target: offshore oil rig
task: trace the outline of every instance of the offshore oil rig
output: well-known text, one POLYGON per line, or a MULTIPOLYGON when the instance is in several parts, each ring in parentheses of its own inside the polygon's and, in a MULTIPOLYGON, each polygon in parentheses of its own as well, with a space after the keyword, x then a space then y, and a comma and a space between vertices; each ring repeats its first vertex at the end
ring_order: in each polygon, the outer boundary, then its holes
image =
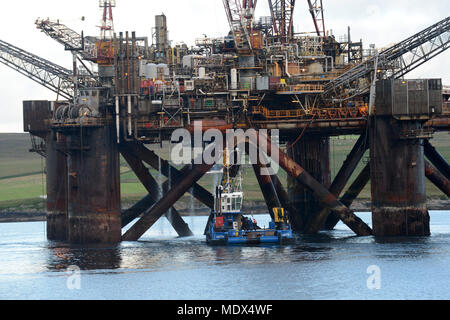
POLYGON ((137 36, 135 32, 115 33, 113 19, 114 0, 99 0, 103 15, 100 37, 84 36, 56 20, 38 19, 35 24, 40 31, 62 44, 73 55, 73 67, 68 69, 0 40, 0 62, 58 94, 55 101, 24 101, 24 130, 32 135, 33 150, 46 157, 47 183, 47 239, 81 243, 113 243, 138 240, 161 216, 166 216, 180 236, 192 235, 191 231, 173 205, 191 188, 196 199, 209 208, 214 209, 214 196, 197 183, 215 164, 194 162, 179 169, 145 146, 170 140, 174 131, 203 120, 204 128, 279 130, 279 146, 268 138, 248 139, 245 144, 268 145, 275 150, 280 167, 288 173, 288 189, 284 187, 276 174, 262 175, 258 169, 264 167, 262 163, 254 164, 255 172, 269 210, 281 207, 285 209, 295 231, 314 234, 324 229, 332 230, 340 219, 358 236, 421 236, 430 234, 429 215, 426 204, 425 178, 430 179, 445 195, 450 196, 450 166, 431 144, 433 132, 450 130, 450 89, 443 86, 440 79, 407 80, 408 73, 447 49, 450 44, 450 16, 388 48, 364 48, 362 41, 353 41, 350 33, 339 41, 326 27, 322 0, 307 0, 315 29, 315 33, 300 33, 293 30, 296 0, 268 0, 271 15, 255 18, 256 0, 222 0, 231 31, 222 38, 199 38, 193 46, 171 44, 168 35, 168 21, 165 15, 157 15, 151 37, 137 36), (120 210, 120 153, 148 191, 148 195, 127 210, 120 210), (333 181, 330 172, 330 137, 350 134, 360 136, 333 181), (372 227, 363 222, 349 207, 370 179, 372 196, 372 227), (348 190, 344 189, 366 150, 370 150, 370 160, 348 190), (152 166, 170 178, 160 186, 146 166, 152 166), (122 234, 122 229, 138 218, 137 222, 122 234))

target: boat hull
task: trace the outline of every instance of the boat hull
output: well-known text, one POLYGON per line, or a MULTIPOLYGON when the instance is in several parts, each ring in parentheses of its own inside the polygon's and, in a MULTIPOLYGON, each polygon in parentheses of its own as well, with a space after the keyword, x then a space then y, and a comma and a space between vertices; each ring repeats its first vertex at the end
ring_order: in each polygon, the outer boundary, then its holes
POLYGON ((260 232, 247 232, 243 235, 238 232, 238 235, 234 234, 220 233, 206 233, 206 240, 209 245, 247 245, 270 244, 290 244, 294 242, 294 238, 291 230, 285 230, 281 231, 275 230, 266 230, 267 233, 271 233, 274 235, 265 235, 260 232))

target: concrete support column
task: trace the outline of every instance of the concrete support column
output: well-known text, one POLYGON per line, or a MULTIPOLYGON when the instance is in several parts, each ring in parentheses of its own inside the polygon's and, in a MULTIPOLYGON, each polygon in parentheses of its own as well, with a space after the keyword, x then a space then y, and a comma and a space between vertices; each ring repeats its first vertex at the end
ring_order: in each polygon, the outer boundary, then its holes
POLYGON ((420 121, 399 121, 389 116, 379 116, 370 119, 370 147, 372 210, 373 233, 377 236, 423 236, 430 235, 429 216, 426 205, 425 177, 423 140, 414 136, 413 132, 419 132, 423 125, 420 121))
POLYGON ((66 156, 62 151, 58 149, 58 145, 64 142, 65 137, 56 133, 57 132, 50 131, 47 136, 46 141, 46 188, 47 192, 46 215, 47 240, 66 241, 68 236, 68 223, 67 200, 67 169, 66 156))
POLYGON ((116 138, 115 130, 109 126, 92 128, 84 128, 68 136, 67 146, 68 152, 68 199, 69 235, 68 239, 70 243, 86 244, 95 243, 117 243, 121 241, 120 173, 119 153, 116 138))
MULTIPOLYGON (((329 137, 318 135, 308 135, 303 138, 292 146, 292 144, 288 144, 287 149, 287 155, 301 166, 315 179, 326 188, 328 189, 331 183, 330 164, 330 148, 329 137)), ((288 193, 291 206, 297 209, 304 222, 306 223, 311 212, 316 212, 321 209, 319 202, 314 198, 313 193, 303 186, 294 178, 288 176, 288 193)), ((297 231, 301 231, 302 226, 293 224, 293 229, 297 231)))

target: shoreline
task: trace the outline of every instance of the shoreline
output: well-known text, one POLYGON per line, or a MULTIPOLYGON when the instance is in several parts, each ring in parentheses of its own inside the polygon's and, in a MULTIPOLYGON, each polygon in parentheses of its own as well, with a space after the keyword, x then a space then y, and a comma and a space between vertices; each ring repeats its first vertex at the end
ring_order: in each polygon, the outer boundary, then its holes
MULTIPOLYGON (((45 212, 0 212, 0 223, 36 222, 41 222, 46 221, 46 216, 45 212)), ((251 201, 248 205, 243 208, 248 214, 252 215, 267 214, 267 208, 263 202, 251 201)), ((432 211, 449 210, 450 212, 450 200, 429 199, 427 204, 428 210, 432 211)), ((370 204, 370 200, 366 199, 362 199, 354 202, 350 209, 356 212, 371 212, 370 204)), ((196 216, 208 216, 210 212, 208 208, 195 208, 195 214, 190 214, 191 209, 182 209, 178 210, 183 217, 196 216)))

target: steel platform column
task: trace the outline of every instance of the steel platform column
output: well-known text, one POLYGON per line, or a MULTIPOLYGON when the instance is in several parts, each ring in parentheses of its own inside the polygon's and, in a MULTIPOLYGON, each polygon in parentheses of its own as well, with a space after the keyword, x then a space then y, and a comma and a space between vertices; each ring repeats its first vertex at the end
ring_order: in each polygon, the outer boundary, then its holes
POLYGON ((82 244, 99 243, 117 243, 121 241, 120 179, 120 162, 115 130, 109 126, 90 128, 83 128, 81 132, 73 133, 67 137, 68 161, 68 190, 69 242, 82 244))
MULTIPOLYGON (((330 164, 330 150, 329 137, 318 135, 309 135, 304 137, 294 145, 291 143, 287 145, 288 154, 294 161, 300 165, 317 181, 326 188, 329 188, 331 183, 330 164)), ((321 207, 318 201, 313 195, 313 193, 295 179, 288 175, 288 193, 290 200, 291 206, 297 208, 304 222, 307 222, 311 213, 319 211, 321 207)), ((293 223, 293 229, 297 231, 302 231, 302 226, 293 223)))
POLYGON ((46 220, 47 240, 66 241, 68 236, 68 223, 67 200, 67 163, 66 156, 62 151, 58 149, 58 139, 60 145, 64 140, 64 136, 60 135, 53 131, 50 131, 47 136, 46 141, 46 151, 47 155, 46 160, 46 188, 47 192, 46 215, 46 220))
POLYGON ((372 219, 374 235, 379 236, 423 236, 430 235, 429 216, 426 205, 424 154, 422 139, 412 137, 405 139, 400 133, 419 129, 423 125, 418 121, 398 121, 390 116, 379 116, 370 118, 370 152, 372 207, 372 219))

